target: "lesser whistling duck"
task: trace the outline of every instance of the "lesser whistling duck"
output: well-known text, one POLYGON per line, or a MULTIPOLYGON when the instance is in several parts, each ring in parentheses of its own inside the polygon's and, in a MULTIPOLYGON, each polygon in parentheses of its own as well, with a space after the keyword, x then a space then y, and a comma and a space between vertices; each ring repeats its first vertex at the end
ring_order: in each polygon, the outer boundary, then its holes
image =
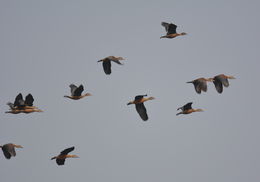
POLYGON ((207 78, 209 79, 203 78, 200 78, 196 79, 192 81, 186 82, 189 83, 193 83, 195 90, 198 94, 201 94, 201 91, 207 92, 207 81, 211 82, 214 80, 211 78, 207 78))
POLYGON ((69 155, 67 154, 74 150, 75 147, 71 147, 69 148, 68 148, 64 150, 57 156, 51 158, 51 160, 56 159, 56 163, 59 165, 64 165, 66 157, 67 158, 80 158, 76 155, 69 155))
POLYGON ((4 112, 7 113, 17 114, 20 113, 28 113, 37 112, 41 112, 43 111, 37 108, 38 107, 33 106, 34 99, 32 95, 30 94, 27 95, 24 101, 21 93, 19 93, 16 97, 14 103, 9 102, 6 104, 10 107, 10 111, 4 112))
POLYGON ((134 101, 131 101, 126 105, 135 104, 136 110, 142 119, 143 121, 147 121, 148 119, 148 117, 146 109, 144 105, 144 101, 145 103, 146 101, 156 99, 153 97, 144 98, 144 96, 147 96, 147 94, 145 95, 140 95, 136 96, 134 101))
POLYGON ((2 148, 3 153, 6 159, 10 159, 13 155, 13 157, 17 155, 16 154, 15 148, 24 148, 20 145, 16 145, 11 143, 7 143, 9 144, 6 144, 2 146, 0 146, 0 148, 2 148))
POLYGON ((107 75, 111 74, 111 61, 112 61, 120 65, 124 65, 118 60, 123 60, 125 59, 121 57, 109 56, 105 58, 102 58, 104 59, 98 61, 98 62, 102 62, 104 71, 106 75, 107 73, 107 75))
POLYGON ((178 36, 186 35, 188 34, 184 32, 180 33, 177 33, 176 31, 177 27, 178 26, 172 23, 170 23, 162 22, 161 24, 164 28, 165 26, 165 29, 167 33, 165 36, 161 36, 160 38, 170 38, 170 39, 174 38, 178 36))
POLYGON ((176 110, 182 109, 180 110, 183 110, 175 115, 185 114, 189 114, 193 112, 201 112, 204 110, 200 109, 193 109, 191 105, 192 105, 192 102, 190 102, 181 107, 176 110))
POLYGON ((223 84, 224 86, 224 87, 228 87, 229 86, 229 82, 228 79, 234 79, 236 78, 232 76, 228 76, 223 74, 220 74, 218 75, 213 78, 213 82, 218 93, 222 93, 223 91, 223 84))
POLYGON ((74 100, 78 100, 83 98, 87 96, 92 96, 90 95, 92 94, 88 93, 82 95, 82 93, 84 90, 84 89, 83 85, 81 85, 78 87, 73 84, 70 84, 69 86, 71 89, 71 96, 64 95, 66 96, 63 97, 69 98, 74 100))

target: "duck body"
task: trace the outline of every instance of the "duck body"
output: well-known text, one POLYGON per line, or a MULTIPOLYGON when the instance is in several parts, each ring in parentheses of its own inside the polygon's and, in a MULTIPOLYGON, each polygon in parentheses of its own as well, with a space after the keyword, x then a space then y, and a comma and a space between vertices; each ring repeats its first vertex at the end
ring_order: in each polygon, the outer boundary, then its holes
POLYGON ((213 80, 212 78, 208 78, 208 79, 201 77, 203 78, 199 78, 192 81, 186 82, 188 83, 192 83, 194 85, 195 91, 199 94, 201 94, 202 91, 207 92, 207 82, 212 82, 213 80))
POLYGON ((98 62, 102 62, 104 72, 106 73, 104 74, 110 75, 112 73, 111 66, 111 61, 112 61, 120 65, 124 65, 120 62, 120 60, 124 60, 125 59, 121 57, 109 56, 107 57, 106 57, 98 61, 98 62))
POLYGON ((135 100, 129 102, 127 105, 135 104, 135 106, 136 110, 143 121, 147 121, 148 119, 147 111, 145 105, 144 107, 144 102, 146 102, 146 101, 155 99, 154 97, 150 97, 146 98, 143 96, 147 96, 147 94, 145 95, 137 95, 135 98, 135 100))
POLYGON ((3 153, 6 159, 11 159, 11 157, 15 157, 16 155, 15 147, 16 148, 24 148, 20 145, 18 145, 11 143, 7 143, 9 144, 6 144, 2 146, 0 146, 0 148, 2 148, 3 153))
POLYGON ((193 110, 192 105, 194 103, 190 102, 188 103, 183 106, 178 108, 177 110, 183 110, 175 115, 186 114, 190 114, 194 112, 201 112, 204 110, 200 109, 194 109, 193 110))
POLYGON ((87 96, 91 96, 91 94, 89 93, 82 94, 82 93, 84 90, 83 84, 82 86, 81 84, 78 88, 76 85, 72 84, 70 84, 71 91, 71 95, 70 96, 66 95, 63 97, 69 98, 73 100, 78 100, 83 98, 87 96))
POLYGON ((76 147, 72 147, 68 148, 64 150, 57 156, 51 158, 51 160, 56 159, 57 166, 58 165, 63 165, 65 164, 65 160, 68 158, 80 158, 76 155, 68 155, 68 153, 72 152, 75 148, 76 147))
POLYGON ((167 31, 166 35, 159 37, 162 38, 167 38, 171 39, 179 36, 187 35, 188 34, 184 32, 180 33, 177 33, 176 28, 177 30, 177 25, 176 25, 172 23, 170 23, 162 22, 161 24, 164 28, 165 26, 166 33, 167 31))
POLYGON ((225 87, 229 87, 229 83, 228 79, 235 79, 235 77, 233 76, 229 76, 222 74, 220 74, 218 75, 213 78, 213 82, 217 91, 217 92, 221 94, 223 91, 223 86, 225 87))

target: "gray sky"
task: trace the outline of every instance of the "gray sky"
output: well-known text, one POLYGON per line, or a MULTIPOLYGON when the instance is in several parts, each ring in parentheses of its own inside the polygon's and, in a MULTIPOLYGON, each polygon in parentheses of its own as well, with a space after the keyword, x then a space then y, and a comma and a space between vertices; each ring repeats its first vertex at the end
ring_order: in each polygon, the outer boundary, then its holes
POLYGON ((203 0, 151 1, 66 1, 2 0, 0 4, 0 77, 1 86, 0 108, 1 112, 0 145, 11 142, 22 145, 24 149, 17 149, 17 156, 7 161, 0 152, 0 169, 1 181, 10 182, 16 181, 27 182, 63 181, 120 182, 150 182, 167 181, 190 182, 230 182, 259 181, 260 160, 258 107, 260 90, 258 85, 259 69, 260 23, 259 1, 226 0, 210 1, 203 0), (213 84, 209 84, 208 92, 200 95, 196 94, 192 85, 185 82, 201 77, 211 77, 222 73, 235 76, 237 80, 230 80, 230 88, 224 88, 223 94, 217 94, 213 84), (13 115, 3 113, 8 110, 7 101, 14 101, 15 96, 21 92, 25 97, 29 92, 35 97, 34 104, 45 112, 39 113, 13 115), (147 94, 157 99, 145 103, 149 117, 148 122, 142 122, 133 105, 127 107, 126 103, 139 94, 147 94), (67 159, 65 166, 59 166, 49 159, 65 148, 75 146, 74 154, 79 155, 80 159, 67 159), (112 64, 112 74, 108 76, 103 72, 102 64, 96 61, 110 55, 121 56, 126 59, 123 66, 112 64), (67 99, 62 96, 70 93, 69 84, 84 85, 87 92, 94 95, 77 101, 67 99), (158 39, 166 32, 161 25, 161 21, 172 22, 178 25, 177 31, 189 33, 188 35, 171 39, 158 39), (194 108, 202 108, 206 112, 176 116, 176 109, 192 100, 194 108))

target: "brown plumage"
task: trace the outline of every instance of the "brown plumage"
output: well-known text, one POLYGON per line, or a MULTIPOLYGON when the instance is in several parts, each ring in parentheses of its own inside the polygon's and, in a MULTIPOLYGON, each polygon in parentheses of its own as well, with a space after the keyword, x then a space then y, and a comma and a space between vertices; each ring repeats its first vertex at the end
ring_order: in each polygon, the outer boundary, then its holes
POLYGON ((8 111, 4 112, 7 113, 16 114, 23 113, 27 114, 35 112, 44 112, 41 110, 36 108, 32 109, 34 108, 26 108, 22 109, 12 109, 8 111))
POLYGON ((37 108, 38 107, 33 106, 34 99, 32 95, 30 94, 27 95, 24 101, 21 93, 19 93, 16 97, 14 103, 8 102, 7 105, 8 105, 10 110, 5 112, 6 113, 18 114, 19 113, 28 113, 37 112, 41 112, 43 111, 37 108))
POLYGON ((56 163, 59 165, 64 165, 65 163, 65 159, 68 158, 80 158, 76 155, 69 155, 67 154, 74 150, 74 147, 69 147, 71 148, 68 148, 64 150, 57 156, 51 158, 51 160, 56 159, 56 163))
POLYGON ((228 79, 235 79, 235 77, 231 76, 223 75, 225 74, 221 74, 219 75, 218 75, 213 78, 213 82, 218 93, 222 93, 223 91, 223 84, 224 86, 224 87, 228 87, 229 86, 229 82, 228 79))
POLYGON ((111 61, 112 61, 120 65, 122 65, 122 62, 121 64, 120 60, 124 60, 125 59, 121 57, 109 56, 107 57, 102 59, 97 62, 102 62, 104 71, 106 75, 107 73, 107 75, 111 74, 111 61))
POLYGON ((87 96, 91 96, 91 95, 90 93, 86 93, 82 95, 82 93, 84 90, 84 89, 83 85, 81 85, 78 87, 73 84, 70 85, 71 91, 71 96, 64 95, 66 96, 63 97, 69 98, 74 100, 78 100, 83 98, 87 96))
POLYGON ((144 101, 145 103, 146 101, 155 99, 156 98, 152 97, 145 98, 143 97, 148 95, 139 95, 137 96, 136 96, 134 101, 131 101, 126 105, 135 104, 136 110, 142 119, 143 121, 147 121, 148 119, 148 117, 146 109, 144 105, 144 101))
POLYGON ((207 81, 210 82, 214 81, 213 80, 212 78, 207 78, 209 79, 203 78, 199 78, 197 79, 196 79, 192 81, 186 82, 189 83, 193 83, 195 90, 198 94, 201 94, 201 91, 207 92, 207 81))
POLYGON ((0 148, 2 148, 3 153, 6 159, 10 159, 11 157, 15 157, 16 155, 15 147, 16 148, 24 148, 20 145, 12 144, 13 143, 10 143, 6 144, 2 146, 0 146, 0 148))
POLYGON ((187 33, 183 32, 182 33, 178 33, 176 32, 177 26, 177 25, 170 23, 162 22, 161 24, 164 28, 165 26, 165 29, 167 33, 165 36, 161 36, 160 38, 170 38, 170 39, 174 38, 178 36, 187 35, 187 33))
POLYGON ((182 109, 180 110, 183 110, 175 115, 185 114, 189 114, 193 112, 201 112, 204 110, 200 109, 193 109, 191 105, 192 105, 192 102, 190 102, 188 103, 183 106, 178 108, 177 110, 182 109))

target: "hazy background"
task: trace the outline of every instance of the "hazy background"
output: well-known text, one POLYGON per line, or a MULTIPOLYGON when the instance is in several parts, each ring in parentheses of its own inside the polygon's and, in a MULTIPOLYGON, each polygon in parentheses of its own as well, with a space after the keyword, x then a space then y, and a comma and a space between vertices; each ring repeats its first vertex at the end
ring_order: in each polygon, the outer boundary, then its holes
POLYGON ((219 0, 215 1, 197 0, 142 1, 138 0, 124 1, 74 1, 48 0, 44 1, 26 0, 1 0, 0 5, 0 81, 1 85, 0 110, 0 144, 13 143, 22 145, 24 149, 17 149, 17 156, 7 161, 0 152, 0 174, 2 182, 44 182, 48 181, 131 182, 231 182, 260 181, 259 139, 260 135, 259 113, 259 50, 260 44, 259 1, 219 0), (235 76, 237 80, 230 80, 230 88, 224 88, 223 94, 218 94, 211 82, 207 92, 199 95, 195 92, 193 85, 185 82, 201 77, 211 77, 222 73, 235 76), (40 113, 11 115, 3 113, 9 109, 6 103, 14 100, 16 95, 21 92, 25 97, 29 92, 35 97, 34 105, 45 111, 40 113), (148 122, 142 122, 133 105, 129 106, 125 104, 139 94, 147 94, 157 99, 145 103, 149 117, 148 122), (86 91, 94 95, 75 102, 62 96, 70 94, 69 84, 84 85, 86 91), (121 56, 126 59, 123 66, 112 63, 112 75, 105 75, 101 64, 98 60, 110 55, 121 56), (74 154, 79 155, 80 159, 68 159, 64 166, 58 166, 50 158, 58 154, 64 149, 75 145, 74 154), (178 25, 177 32, 185 32, 189 35, 170 39, 158 39, 166 32, 161 25, 161 21, 172 22, 178 25), (176 109, 191 100, 194 108, 202 108, 206 112, 176 116, 176 109))

